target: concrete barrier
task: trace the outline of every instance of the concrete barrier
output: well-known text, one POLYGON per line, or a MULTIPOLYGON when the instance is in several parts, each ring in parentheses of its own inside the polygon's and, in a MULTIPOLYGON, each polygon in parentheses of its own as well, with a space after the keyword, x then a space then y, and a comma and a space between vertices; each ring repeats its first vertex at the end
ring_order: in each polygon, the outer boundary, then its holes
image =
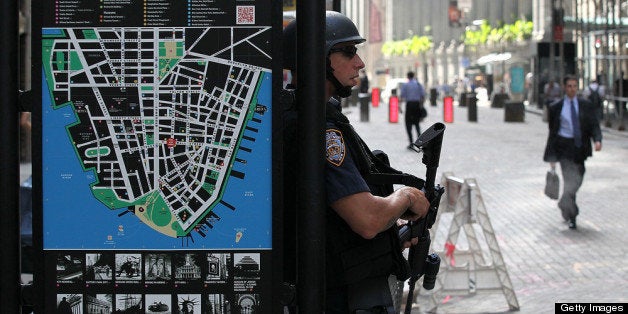
POLYGON ((508 101, 510 98, 508 94, 495 94, 491 102, 491 108, 503 108, 506 101, 508 101))
POLYGON ((525 118, 525 108, 523 102, 511 101, 505 103, 504 110, 504 122, 524 122, 525 118))

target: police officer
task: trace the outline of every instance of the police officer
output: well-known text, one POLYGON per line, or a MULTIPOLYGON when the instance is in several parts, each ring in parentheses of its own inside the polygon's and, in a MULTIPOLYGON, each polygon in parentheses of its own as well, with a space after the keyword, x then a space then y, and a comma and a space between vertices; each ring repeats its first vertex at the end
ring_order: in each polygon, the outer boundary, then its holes
MULTIPOLYGON (((359 83, 359 72, 365 65, 357 53, 357 45, 365 41, 351 20, 340 13, 327 10, 326 17, 325 51, 327 60, 325 89, 326 109, 327 128, 325 133, 326 153, 326 201, 327 205, 326 226, 326 313, 394 313, 387 279, 393 274, 402 280, 407 274, 407 265, 401 253, 403 247, 408 247, 410 242, 399 244, 397 224, 398 219, 417 220, 427 213, 429 203, 421 190, 411 187, 403 187, 389 194, 380 186, 369 184, 365 178, 374 168, 370 151, 342 113, 339 98, 351 96, 351 88, 359 83)), ((284 134, 285 138, 285 203, 287 220, 283 224, 289 228, 293 228, 296 208, 296 160, 295 115, 286 114, 284 134)), ((295 66, 296 21, 292 21, 284 31, 285 68, 293 70, 292 77, 296 79, 295 66)), ((295 238, 291 229, 284 238, 295 238)))

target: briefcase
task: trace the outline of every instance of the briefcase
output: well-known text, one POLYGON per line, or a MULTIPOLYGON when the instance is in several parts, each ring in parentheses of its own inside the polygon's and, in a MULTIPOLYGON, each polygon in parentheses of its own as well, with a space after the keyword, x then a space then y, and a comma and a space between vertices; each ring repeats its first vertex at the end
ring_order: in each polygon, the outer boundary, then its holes
POLYGON ((545 195, 549 197, 551 199, 558 199, 559 195, 559 178, 557 174, 554 170, 548 170, 546 176, 546 182, 544 191, 545 195))

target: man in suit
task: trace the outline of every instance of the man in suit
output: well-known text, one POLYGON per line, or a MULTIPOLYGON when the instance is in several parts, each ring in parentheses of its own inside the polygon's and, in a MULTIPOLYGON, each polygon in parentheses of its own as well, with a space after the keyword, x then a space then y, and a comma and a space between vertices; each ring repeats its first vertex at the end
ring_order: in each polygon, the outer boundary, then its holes
POLYGON ((576 217, 579 213, 579 209, 576 203, 576 194, 582 183, 585 170, 585 160, 592 155, 592 140, 596 151, 600 151, 602 147, 602 134, 593 104, 586 99, 577 97, 578 83, 576 76, 567 75, 563 80, 565 94, 563 98, 556 101, 550 105, 548 122, 549 128, 549 133, 543 159, 554 169, 557 161, 560 165, 564 184, 563 193, 558 203, 563 217, 568 223, 570 229, 576 229, 576 217))

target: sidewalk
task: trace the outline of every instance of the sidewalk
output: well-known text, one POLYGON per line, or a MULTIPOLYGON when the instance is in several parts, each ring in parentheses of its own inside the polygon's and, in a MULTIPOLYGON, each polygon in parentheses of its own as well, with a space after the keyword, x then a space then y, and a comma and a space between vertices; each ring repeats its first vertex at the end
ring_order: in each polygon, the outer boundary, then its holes
MULTIPOLYGON (((520 306, 520 313, 553 313, 555 302, 628 302, 628 267, 626 263, 628 256, 628 234, 624 231, 628 221, 626 210, 628 179, 628 132, 603 127, 603 149, 587 161, 584 182, 578 194, 580 211, 577 230, 570 230, 563 221, 555 201, 549 199, 543 193, 545 174, 550 167, 541 160, 547 134, 547 126, 539 112, 528 106, 524 123, 504 122, 504 110, 478 104, 478 122, 467 122, 467 108, 454 106, 454 122, 446 124, 437 182, 441 182, 442 172, 453 172, 457 178, 475 178, 479 186, 520 306)), ((381 103, 379 108, 370 108, 370 122, 360 122, 359 107, 350 107, 343 109, 371 149, 381 149, 388 153, 392 165, 398 169, 424 177, 425 168, 421 161, 421 155, 406 149, 408 143, 402 114, 396 124, 388 122, 387 103, 381 103)), ((438 307, 438 313, 509 313, 508 303, 502 293, 450 297, 438 307)), ((428 117, 421 125, 423 129, 442 120, 442 103, 437 107, 428 107, 428 117)), ((427 298, 421 295, 413 313, 423 313, 427 298)), ((437 250, 441 250, 445 240, 437 234, 433 242, 437 250)))

